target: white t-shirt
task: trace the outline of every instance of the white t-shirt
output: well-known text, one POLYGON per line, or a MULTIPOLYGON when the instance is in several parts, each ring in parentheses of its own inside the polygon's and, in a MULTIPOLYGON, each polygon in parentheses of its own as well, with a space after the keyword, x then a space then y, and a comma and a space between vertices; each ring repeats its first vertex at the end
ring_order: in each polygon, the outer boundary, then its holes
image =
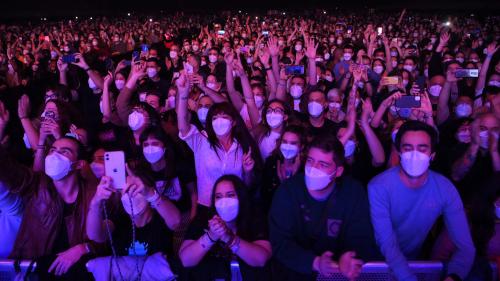
POLYGON ((197 179, 198 203, 208 207, 211 206, 211 197, 213 186, 217 179, 222 176, 228 174, 232 174, 242 178, 243 176, 243 169, 242 165, 243 151, 235 139, 232 145, 227 152, 222 148, 212 149, 206 135, 198 130, 193 124, 186 136, 182 136, 179 131, 179 137, 187 143, 192 150, 194 154, 197 179))

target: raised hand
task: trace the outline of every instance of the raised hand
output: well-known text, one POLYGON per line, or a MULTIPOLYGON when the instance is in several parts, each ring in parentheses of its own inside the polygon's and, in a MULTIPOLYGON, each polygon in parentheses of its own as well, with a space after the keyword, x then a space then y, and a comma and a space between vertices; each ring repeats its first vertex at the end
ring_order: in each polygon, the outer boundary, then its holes
POLYGON ((270 65, 269 58, 270 60, 270 54, 267 48, 261 48, 259 54, 259 58, 261 62, 264 66, 266 68, 268 68, 270 65))
POLYGON ((268 41, 267 43, 267 47, 270 55, 273 57, 275 57, 279 55, 279 49, 278 40, 271 36, 268 41))
POLYGON ((113 83, 114 79, 113 75, 112 73, 108 71, 108 73, 104 78, 104 84, 107 88, 108 87, 113 83))
POLYGON ((309 39, 305 41, 306 51, 305 49, 305 54, 308 58, 309 59, 315 59, 316 57, 316 53, 318 46, 318 44, 315 44, 314 39, 309 39))
POLYGON ((249 172, 252 171, 253 168, 255 163, 252 157, 252 151, 251 147, 249 147, 249 151, 243 155, 243 169, 245 172, 249 172))
POLYGON ((78 53, 75 53, 76 62, 71 63, 75 65, 76 65, 85 70, 89 68, 89 67, 84 58, 82 54, 78 53))
POLYGON ((103 201, 109 199, 116 190, 111 186, 112 180, 112 178, 107 176, 103 176, 100 181, 96 189, 96 192, 93 197, 91 201, 91 205, 98 206, 103 201))
POLYGON ((490 43, 487 47, 486 52, 487 50, 487 56, 491 56, 490 57, 494 55, 499 48, 499 46, 497 46, 496 42, 494 42, 490 43))
POLYGON ((28 118, 30 111, 30 102, 29 97, 25 94, 23 95, 22 95, 18 102, 18 115, 20 119, 27 118, 28 118))
POLYGON ((59 58, 57 62, 57 65, 59 72, 64 72, 68 71, 68 64, 63 62, 62 59, 63 58, 59 58))
POLYGON ((447 32, 442 32, 440 36, 440 40, 439 45, 441 45, 443 47, 447 45, 449 41, 450 37, 450 34, 447 32))

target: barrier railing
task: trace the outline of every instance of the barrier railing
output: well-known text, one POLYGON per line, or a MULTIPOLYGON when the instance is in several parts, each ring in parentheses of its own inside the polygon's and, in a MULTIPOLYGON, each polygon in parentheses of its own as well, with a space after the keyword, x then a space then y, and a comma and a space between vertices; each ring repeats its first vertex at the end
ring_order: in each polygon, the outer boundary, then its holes
MULTIPOLYGON (((18 277, 24 275, 27 271, 34 272, 36 268, 36 263, 32 263, 28 260, 16 261, 7 259, 1 260, 0 258, 0 281, 6 281, 23 280, 18 277)), ((416 275, 419 281, 440 281, 443 265, 441 262, 429 261, 416 261, 409 263, 410 268, 416 275)), ((397 281, 393 276, 387 264, 382 262, 370 262, 363 265, 361 275, 356 281, 397 281)), ((349 281, 339 272, 330 277, 319 276, 316 281, 349 281)), ((497 271, 497 267, 495 263, 491 263, 492 270, 494 275, 492 280, 498 280, 497 271)))

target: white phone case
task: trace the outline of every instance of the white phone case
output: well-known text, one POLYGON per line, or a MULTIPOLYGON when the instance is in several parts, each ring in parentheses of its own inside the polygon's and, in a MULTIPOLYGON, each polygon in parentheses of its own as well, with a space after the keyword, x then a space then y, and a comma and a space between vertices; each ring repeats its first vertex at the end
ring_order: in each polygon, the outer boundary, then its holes
POLYGON ((126 184, 126 178, 125 159, 123 151, 112 151, 108 152, 105 152, 104 156, 105 166, 105 175, 112 178, 111 186, 116 189, 121 189, 125 188, 126 184))

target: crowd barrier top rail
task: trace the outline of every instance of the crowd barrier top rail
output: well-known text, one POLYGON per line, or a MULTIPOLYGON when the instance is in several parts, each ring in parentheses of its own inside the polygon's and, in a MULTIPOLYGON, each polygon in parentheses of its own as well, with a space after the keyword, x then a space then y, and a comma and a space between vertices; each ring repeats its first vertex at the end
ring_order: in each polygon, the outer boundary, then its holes
MULTIPOLYGON (((419 281, 438 281, 442 278, 443 263, 436 261, 413 261, 409 263, 410 269, 415 273, 419 281)), ((18 261, 10 259, 0 259, 0 281, 11 281, 16 280, 17 273, 24 273, 29 270, 32 272, 36 270, 36 262, 32 264, 31 260, 24 260, 18 261)), ((383 262, 368 262, 363 265, 361 275, 356 281, 396 281, 387 264, 383 262)), ((342 276, 339 270, 332 277, 319 276, 316 281, 347 281, 348 279, 342 276)), ((491 266, 494 275, 492 280, 498 280, 496 263, 491 262, 491 266)))

